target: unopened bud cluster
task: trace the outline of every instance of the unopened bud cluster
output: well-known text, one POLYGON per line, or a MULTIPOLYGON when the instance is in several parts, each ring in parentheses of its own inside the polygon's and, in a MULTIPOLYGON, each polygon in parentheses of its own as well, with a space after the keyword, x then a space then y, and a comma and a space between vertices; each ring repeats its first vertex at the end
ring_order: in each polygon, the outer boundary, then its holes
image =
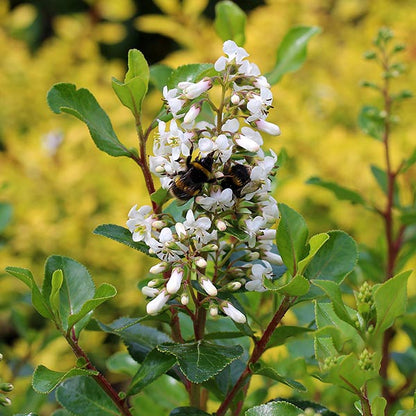
POLYGON ((263 150, 263 132, 273 135, 281 134, 278 126, 266 120, 273 99, 269 84, 256 65, 246 60, 247 52, 232 41, 226 41, 223 48, 225 55, 216 60, 214 74, 193 82, 181 82, 173 89, 164 88, 163 95, 167 111, 173 118, 169 124, 160 120, 149 163, 151 172, 159 177, 162 188, 170 190, 174 197, 184 201, 193 200, 183 221, 177 222, 168 214, 154 214, 149 206, 131 208, 127 225, 136 241, 143 241, 160 261, 150 272, 160 276, 141 290, 151 299, 147 306, 148 314, 158 314, 170 300, 176 299, 185 307, 190 299, 191 280, 196 280, 207 299, 207 307, 213 317, 220 311, 242 324, 247 319, 231 302, 221 300, 218 292, 239 290, 264 291, 264 279, 272 279, 272 264, 282 264, 282 257, 271 251, 276 233, 273 227, 279 215, 276 201, 271 195, 271 180, 277 169, 277 156, 272 150, 267 155, 263 150), (202 105, 210 106, 216 117, 213 121, 200 119, 202 105), (219 104, 209 94, 217 84, 223 92, 219 104))
MULTIPOLYGON (((2 382, 0 378, 0 406, 7 406, 11 405, 11 400, 7 397, 4 395, 12 391, 14 387, 13 385, 7 382, 2 382)), ((2 361, 3 357, 3 356, 0 352, 0 361, 2 361)))
POLYGON ((367 349, 364 349, 360 355, 358 364, 361 369, 367 371, 373 371, 374 369, 374 362, 373 357, 374 359, 374 353, 370 353, 367 349))

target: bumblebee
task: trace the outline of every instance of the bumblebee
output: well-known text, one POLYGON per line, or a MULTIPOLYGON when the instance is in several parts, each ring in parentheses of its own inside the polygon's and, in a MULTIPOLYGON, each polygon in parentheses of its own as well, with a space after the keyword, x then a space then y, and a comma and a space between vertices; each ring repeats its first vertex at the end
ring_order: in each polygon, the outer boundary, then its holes
POLYGON ((250 181, 250 175, 251 171, 249 167, 241 164, 235 164, 230 168, 226 168, 224 173, 225 177, 221 182, 222 188, 231 188, 233 192, 237 197, 241 197, 241 191, 245 185, 247 185, 250 181))
POLYGON ((180 173, 174 178, 170 188, 171 193, 178 199, 186 201, 199 194, 202 190, 203 184, 216 181, 212 172, 213 162, 213 152, 202 158, 198 158, 191 162, 191 156, 188 157, 186 161, 186 171, 180 173))

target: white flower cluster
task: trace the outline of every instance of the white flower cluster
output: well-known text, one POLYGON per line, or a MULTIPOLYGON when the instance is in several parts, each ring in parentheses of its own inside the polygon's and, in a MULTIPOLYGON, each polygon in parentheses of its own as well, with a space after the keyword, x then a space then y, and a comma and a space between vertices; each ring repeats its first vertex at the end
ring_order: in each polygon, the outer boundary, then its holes
POLYGON ((232 41, 225 41, 223 49, 226 55, 219 58, 214 65, 217 75, 194 82, 181 82, 173 89, 164 88, 163 95, 167 110, 174 116, 169 125, 161 120, 153 148, 154 155, 149 158, 151 172, 159 177, 163 188, 180 190, 174 195, 185 200, 193 199, 192 208, 188 210, 184 221, 176 222, 167 214, 155 215, 149 206, 131 208, 127 225, 135 241, 143 241, 161 261, 149 271, 156 275, 141 291, 152 299, 147 305, 147 313, 158 314, 170 299, 179 299, 175 304, 186 309, 191 296, 195 300, 194 289, 204 294, 207 307, 214 317, 220 310, 237 322, 244 323, 247 317, 220 293, 239 290, 243 286, 250 291, 265 291, 263 281, 272 277, 271 263, 282 264, 280 256, 271 252, 276 232, 272 227, 279 215, 276 201, 271 195, 271 178, 275 172, 278 157, 272 150, 267 155, 261 147, 264 143, 260 131, 273 135, 281 134, 278 126, 265 120, 273 102, 270 86, 256 65, 246 60, 247 52, 232 41), (203 105, 210 105, 216 117, 213 123, 198 120, 203 105), (221 103, 216 106, 208 95, 209 90, 219 84, 223 91, 221 103), (250 261, 240 267, 241 261, 250 261))

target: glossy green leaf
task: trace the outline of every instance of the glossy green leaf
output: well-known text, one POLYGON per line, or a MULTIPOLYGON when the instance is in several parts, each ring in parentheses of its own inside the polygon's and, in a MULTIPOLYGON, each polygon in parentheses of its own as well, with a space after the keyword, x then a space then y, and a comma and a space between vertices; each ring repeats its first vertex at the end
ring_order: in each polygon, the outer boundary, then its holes
POLYGON ((126 228, 113 224, 104 224, 98 226, 92 233, 103 236, 109 238, 148 255, 149 255, 149 249, 147 245, 142 241, 136 242, 133 241, 131 232, 126 228))
POLYGON ((67 379, 77 376, 84 376, 95 375, 99 372, 80 368, 73 368, 66 372, 59 372, 51 370, 46 367, 40 364, 36 369, 33 375, 32 381, 32 385, 35 391, 42 394, 48 394, 56 388, 60 384, 67 379))
POLYGON ((3 231, 10 222, 12 217, 13 210, 11 204, 3 202, 0 202, 0 233, 3 231))
POLYGON ((58 113, 65 112, 74 116, 86 123, 92 138, 97 147, 101 150, 112 156, 125 156, 130 157, 130 153, 126 147, 119 141, 114 131, 110 120, 93 95, 86 89, 82 88, 77 90, 75 84, 64 83, 54 84, 48 93, 47 97, 48 103, 53 112, 58 113))
POLYGON ((314 256, 322 246, 329 238, 329 235, 326 233, 321 233, 311 237, 308 243, 309 247, 309 252, 307 256, 298 263, 298 273, 302 274, 304 270, 314 256))
POLYGON ((295 271, 297 270, 297 265, 305 253, 305 247, 308 236, 308 231, 306 223, 302 216, 291 208, 284 204, 278 204, 281 217, 278 226, 276 236, 276 244, 284 263, 288 269, 291 275, 296 275, 295 271))
POLYGON ((106 364, 107 367, 111 372, 116 373, 124 374, 133 377, 139 369, 139 365, 128 353, 123 351, 119 351, 107 359, 106 364))
POLYGON ((337 283, 341 283, 346 276, 353 270, 358 258, 358 252, 356 243, 349 235, 342 231, 337 230, 328 232, 329 238, 316 254, 306 268, 303 275, 310 280, 314 279, 325 280, 331 280, 337 283))
POLYGON ((180 369, 191 382, 196 383, 201 383, 213 377, 226 367, 233 361, 241 356, 243 352, 243 348, 239 345, 229 346, 224 346, 211 343, 204 341, 200 341, 182 344, 168 344, 158 345, 157 349, 161 352, 174 355, 178 362, 180 369))
POLYGON ((179 67, 171 73, 171 75, 168 80, 168 85, 167 83, 169 89, 176 88, 179 82, 195 82, 199 81, 204 74, 212 70, 213 70, 213 64, 209 64, 190 64, 184 65, 179 67))
MULTIPOLYGON (((43 284, 43 294, 46 298, 50 298, 53 293, 53 275, 56 270, 61 270, 63 274, 63 281, 59 291, 59 314, 64 331, 69 329, 68 320, 70 315, 77 314, 81 309, 85 302, 93 298, 95 294, 95 287, 91 277, 86 268, 81 264, 70 258, 61 256, 52 256, 47 259, 45 267, 45 276, 43 284)), ((75 329, 77 334, 87 324, 88 319, 79 322, 75 329)))
POLYGON ((328 280, 314 280, 313 284, 324 290, 324 291, 330 299, 332 303, 335 312, 340 319, 348 323, 354 327, 354 322, 347 310, 344 304, 342 297, 341 291, 338 284, 332 281, 328 280))
POLYGON ((371 106, 364 106, 361 111, 358 117, 358 124, 362 131, 372 137, 382 142, 385 126, 385 121, 381 114, 381 111, 377 107, 371 106))
POLYGON ((373 295, 376 309, 377 321, 374 332, 375 336, 382 334, 386 329, 392 326, 397 317, 405 313, 407 300, 407 281, 412 271, 406 271, 397 275, 383 283, 373 287, 373 295))
POLYGON ((298 407, 303 410, 308 409, 306 408, 312 409, 316 412, 315 413, 321 416, 339 416, 322 405, 306 400, 300 400, 294 399, 290 398, 292 399, 287 399, 283 400, 286 401, 298 407))
POLYGON ((306 58, 307 50, 307 45, 312 36, 320 32, 322 30, 318 27, 303 27, 301 26, 290 29, 283 39, 277 51, 277 57, 275 66, 270 73, 266 74, 266 78, 268 79, 269 83, 273 85, 279 82, 284 74, 298 70, 303 64, 306 58))
POLYGON ((303 327, 293 326, 287 325, 283 325, 276 328, 267 344, 267 348, 270 348, 281 345, 284 345, 288 339, 292 337, 296 337, 312 331, 312 329, 303 327))
POLYGON ((252 407, 254 408, 249 409, 245 412, 245 416, 299 416, 300 413, 301 415, 303 410, 287 402, 270 402, 259 406, 252 407))
POLYGON ((56 394, 58 402, 67 410, 77 416, 120 416, 120 411, 119 410, 110 398, 92 378, 83 376, 79 376, 67 380, 58 387, 56 394))
POLYGON ((51 282, 51 292, 49 297, 50 305, 56 317, 56 319, 59 319, 60 309, 60 293, 59 293, 63 283, 63 274, 62 270, 58 269, 53 272, 51 282))
POLYGON ((347 188, 341 186, 333 182, 325 181, 318 177, 312 177, 307 180, 306 184, 316 185, 326 189, 332 192, 338 200, 345 200, 349 201, 353 204, 358 204, 365 205, 365 201, 362 196, 358 193, 354 191, 347 188))
POLYGON ((49 301, 45 299, 35 281, 33 276, 31 272, 27 269, 16 267, 7 267, 6 270, 7 272, 20 280, 28 286, 31 290, 32 303, 35 309, 44 317, 48 319, 53 319, 53 315, 49 305, 49 301))
POLYGON ((307 391, 306 390, 305 386, 298 382, 292 379, 279 375, 276 370, 270 367, 264 367, 260 366, 259 368, 252 368, 254 374, 259 375, 261 375, 272 379, 288 386, 299 391, 303 392, 307 391))
MULTIPOLYGON (((383 192, 387 195, 388 193, 388 182, 387 173, 382 169, 374 165, 371 165, 371 171, 377 183, 383 192)), ((397 206, 401 205, 400 204, 399 191, 398 185, 396 180, 394 183, 394 189, 393 193, 394 203, 397 206)))
POLYGON ((338 352, 334 345, 334 341, 333 341, 332 337, 315 337, 314 342, 314 348, 315 356, 321 366, 322 370, 322 365, 327 358, 334 357, 338 356, 338 352))
POLYGON ((96 291, 93 298, 85 302, 82 306, 79 312, 70 315, 68 319, 68 327, 70 328, 73 326, 104 302, 110 299, 116 295, 117 291, 115 287, 107 283, 103 283, 96 291))
POLYGON ((225 0, 217 3, 215 9, 216 15, 214 25, 217 34, 223 41, 232 40, 239 46, 243 46, 245 42, 245 32, 246 16, 243 10, 234 2, 225 0))
POLYGON ((52 416, 72 416, 71 413, 64 409, 59 409, 53 412, 52 416))
POLYGON ((205 412, 199 409, 192 407, 179 407, 174 409, 170 412, 169 416, 211 416, 211 414, 205 412))
POLYGON ((264 283, 265 289, 276 291, 276 292, 290 296, 303 296, 309 291, 310 285, 309 281, 304 277, 298 274, 294 277, 290 279, 288 283, 280 285, 280 279, 273 281, 265 279, 264 283))
POLYGON ((166 65, 162 64, 156 64, 150 66, 150 76, 149 81, 154 87, 160 91, 162 91, 164 86, 167 85, 167 82, 170 76, 173 71, 173 69, 166 65))
POLYGON ((152 349, 146 356, 137 372, 134 376, 129 387, 127 394, 132 395, 136 394, 159 377, 167 372, 176 362, 176 357, 172 355, 162 353, 156 349, 152 349))
POLYGON ((128 69, 123 83, 114 78, 112 80, 112 86, 118 97, 123 105, 130 109, 136 118, 140 115, 143 100, 147 92, 150 74, 147 62, 143 54, 138 49, 130 49, 128 55, 128 69))

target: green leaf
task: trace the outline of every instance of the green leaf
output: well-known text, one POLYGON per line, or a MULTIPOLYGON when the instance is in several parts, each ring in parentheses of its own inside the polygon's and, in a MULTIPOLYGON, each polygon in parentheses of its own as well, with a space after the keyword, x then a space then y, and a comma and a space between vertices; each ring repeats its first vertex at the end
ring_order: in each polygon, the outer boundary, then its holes
POLYGON ((399 171, 402 173, 406 172, 407 170, 413 166, 416 162, 416 149, 414 149, 413 152, 410 157, 404 160, 401 166, 399 171))
POLYGON ((173 71, 173 69, 166 65, 162 64, 156 64, 150 66, 150 76, 149 81, 154 87, 160 91, 162 91, 164 86, 167 85, 167 82, 170 76, 173 71))
POLYGON ((52 416, 72 416, 72 414, 66 410, 64 409, 59 409, 53 412, 52 416))
POLYGON ((283 285, 279 285, 281 279, 273 281, 266 279, 264 281, 264 285, 267 289, 271 290, 290 296, 303 296, 309 291, 310 285, 309 281, 299 274, 292 278, 291 278, 289 282, 283 285))
POLYGON ((82 319, 104 302, 113 297, 118 293, 115 287, 107 283, 103 283, 96 291, 94 297, 83 304, 81 310, 77 313, 70 315, 68 319, 68 327, 70 328, 76 324, 82 319))
POLYGON ((205 412, 199 409, 192 407, 179 407, 174 409, 170 412, 169 416, 211 416, 211 414, 205 412))
POLYGON ((258 406, 252 407, 254 408, 249 409, 245 412, 245 416, 298 416, 302 413, 302 409, 299 408, 287 402, 271 402, 258 406))
POLYGON ((114 131, 110 120, 107 115, 90 92, 86 89, 82 88, 77 90, 75 84, 64 83, 54 84, 48 93, 47 97, 48 103, 53 112, 58 113, 65 112, 74 116, 86 123, 92 138, 99 149, 114 157, 123 156, 130 157, 130 153, 126 147, 119 141, 114 131))
POLYGON ((40 364, 35 370, 32 380, 32 385, 35 391, 42 394, 48 394, 56 388, 60 384, 65 380, 76 376, 80 376, 97 375, 99 372, 80 368, 73 368, 66 372, 59 372, 51 370, 46 367, 40 364))
POLYGON ((208 71, 213 70, 213 64, 204 63, 206 64, 191 64, 180 66, 172 72, 170 77, 169 77, 167 85, 169 89, 176 88, 179 82, 195 82, 199 80, 201 76, 202 76, 208 71))
POLYGON ((28 269, 21 268, 15 267, 7 267, 5 272, 7 272, 20 280, 28 286, 31 290, 32 303, 35 309, 45 318, 53 320, 53 315, 48 302, 42 294, 36 283, 32 274, 28 269))
POLYGON ((272 335, 267 344, 267 348, 271 348, 277 346, 285 344, 288 338, 295 337, 312 331, 312 329, 303 327, 283 325, 276 328, 272 335))
POLYGON ((397 317, 405 313, 407 301, 407 281, 412 271, 405 271, 388 280, 382 284, 376 285, 373 288, 373 295, 376 309, 377 321, 374 332, 375 336, 382 334, 386 329, 392 326, 397 317))
POLYGON ((292 275, 294 275, 297 269, 297 265, 302 258, 305 251, 305 247, 308 236, 308 230, 305 221, 302 216, 291 208, 284 204, 278 204, 281 217, 277 230, 276 237, 276 244, 284 263, 292 275))
POLYGON ((354 191, 347 188, 341 186, 333 182, 325 181, 318 177, 310 177, 305 183, 312 185, 316 185, 326 189, 332 192, 338 200, 345 200, 349 201, 353 204, 358 204, 365 205, 365 201, 360 194, 354 191))
POLYGON ((123 105, 130 109, 136 118, 140 115, 143 100, 147 92, 150 74, 147 62, 143 54, 138 49, 130 49, 128 55, 128 70, 125 77, 124 84, 113 77, 112 82, 112 86, 118 97, 123 105))
POLYGON ((385 119, 381 116, 381 112, 377 107, 371 106, 364 106, 361 111, 358 117, 358 124, 362 131, 372 137, 382 142, 385 128, 385 119))
POLYGON ((139 393, 140 391, 159 377, 167 372, 176 362, 176 357, 161 352, 156 349, 152 349, 146 356, 139 369, 133 378, 129 387, 127 394, 132 395, 139 393))
MULTIPOLYGON (((63 281, 59 291, 59 315, 62 322, 62 326, 65 331, 70 328, 68 320, 70 316, 79 313, 85 302, 94 298, 95 292, 95 287, 91 277, 86 268, 81 264, 70 258, 61 256, 52 256, 47 259, 45 267, 45 276, 43 284, 43 294, 46 298, 50 299, 53 292, 53 275, 56 270, 62 270, 63 276, 63 281)), ((80 321, 76 327, 76 333, 79 334, 80 330, 88 323, 89 315, 84 320, 80 321)))
MULTIPOLYGON (((387 173, 383 170, 375 165, 371 165, 371 171, 379 186, 383 192, 387 195, 388 193, 388 182, 387 173)), ((400 205, 399 190, 398 185, 396 180, 394 183, 394 191, 393 196, 395 205, 398 206, 400 205)))
POLYGON ((119 416, 120 414, 119 410, 110 398, 91 377, 79 376, 67 380, 58 387, 56 394, 58 402, 70 412, 77 416, 119 416))
POLYGON ((337 283, 341 283, 346 276, 353 270, 358 258, 358 252, 356 243, 349 235, 342 231, 337 230, 328 232, 329 238, 316 254, 306 268, 304 272, 305 277, 309 279, 331 280, 337 283))
POLYGON ((133 241, 131 232, 126 228, 113 224, 104 224, 98 226, 92 233, 106 237, 128 246, 148 255, 149 255, 149 249, 147 245, 142 241, 136 242, 133 241))
POLYGON ((261 375, 272 379, 288 386, 292 388, 302 392, 306 391, 306 388, 300 383, 296 381, 286 377, 284 377, 278 374, 277 371, 270 367, 264 367, 260 366, 262 367, 256 369, 252 369, 254 374, 259 375, 261 375))
POLYGON ((158 345, 157 349, 164 353, 171 354, 175 356, 182 371, 189 380, 194 383, 201 383, 213 377, 226 367, 233 361, 241 356, 243 352, 243 348, 239 345, 227 346, 218 345, 204 341, 198 341, 184 344, 166 344, 158 345))
POLYGON ((386 399, 383 397, 378 397, 374 398, 371 403, 371 412, 372 416, 384 416, 385 414, 385 410, 387 403, 386 399))
POLYGON ((408 225, 415 224, 416 222, 416 207, 406 207, 407 208, 403 208, 401 211, 400 221, 404 224, 408 225))
POLYGON ((288 72, 292 72, 298 70, 305 61, 307 52, 307 45, 311 37, 322 30, 318 27, 303 27, 301 26, 290 29, 283 39, 278 49, 276 62, 275 66, 270 73, 266 74, 266 78, 268 79, 269 83, 273 85, 279 82, 283 75, 288 72))
POLYGON ((0 233, 3 231, 10 222, 12 217, 13 210, 11 204, 3 202, 0 202, 0 233))
POLYGON ((62 286, 63 282, 63 274, 62 270, 59 269, 54 271, 52 275, 51 286, 51 292, 49 298, 50 305, 57 319, 59 319, 60 307, 60 296, 59 292, 62 286))
POLYGON ((304 270, 314 256, 322 246, 329 238, 329 235, 326 233, 321 233, 311 237, 308 243, 309 247, 309 252, 307 256, 299 262, 298 267, 298 273, 302 274, 304 270))
POLYGON ((139 365, 127 352, 119 351, 107 359, 106 364, 107 367, 111 372, 116 373, 124 374, 133 377, 139 369, 139 365))
POLYGON ((243 10, 238 5, 231 1, 221 1, 216 4, 215 10, 216 14, 214 25, 217 34, 223 41, 232 40, 239 46, 243 46, 245 42, 245 32, 246 16, 243 10))
POLYGON ((292 399, 284 399, 284 401, 286 401, 298 407, 303 410, 309 408, 314 410, 316 415, 317 414, 321 416, 340 416, 325 407, 319 404, 306 400, 300 400, 294 399, 290 398, 292 399))
POLYGON ((327 295, 330 299, 332 303, 335 312, 340 319, 348 323, 354 327, 354 322, 347 310, 342 299, 341 291, 338 284, 332 281, 328 280, 314 280, 313 284, 324 290, 327 295))

